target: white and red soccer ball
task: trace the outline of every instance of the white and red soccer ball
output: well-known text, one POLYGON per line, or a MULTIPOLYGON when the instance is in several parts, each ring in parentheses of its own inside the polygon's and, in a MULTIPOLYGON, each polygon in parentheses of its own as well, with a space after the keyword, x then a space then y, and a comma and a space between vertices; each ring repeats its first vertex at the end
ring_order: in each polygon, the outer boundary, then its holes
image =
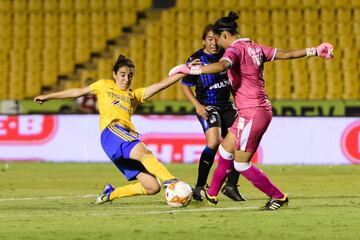
POLYGON ((178 181, 170 184, 165 190, 165 195, 167 204, 172 207, 183 207, 187 206, 190 202, 192 197, 192 190, 190 186, 190 185, 182 181, 178 181))

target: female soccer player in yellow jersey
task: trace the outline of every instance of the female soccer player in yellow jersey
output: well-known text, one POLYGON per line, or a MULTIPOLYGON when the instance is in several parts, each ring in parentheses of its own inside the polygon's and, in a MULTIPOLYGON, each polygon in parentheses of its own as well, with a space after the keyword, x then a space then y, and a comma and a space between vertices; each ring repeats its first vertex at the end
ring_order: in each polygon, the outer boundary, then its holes
POLYGON ((47 101, 55 99, 60 99, 75 98, 89 94, 96 94, 98 101, 98 105, 100 116, 101 142, 104 151, 111 160, 129 181, 137 179, 139 182, 116 188, 109 184, 106 185, 102 193, 96 199, 95 204, 99 204, 112 201, 118 198, 139 195, 150 195, 158 193, 161 187, 156 177, 163 181, 164 188, 170 183, 177 180, 166 168, 163 164, 156 159, 152 153, 140 139, 138 134, 134 126, 131 122, 131 117, 138 105, 160 91, 168 87, 184 77, 184 74, 176 74, 150 86, 133 90, 130 87, 134 74, 135 67, 131 60, 121 54, 113 66, 113 74, 114 80, 101 79, 88 86, 81 88, 76 88, 38 96, 34 98, 35 102, 41 104, 47 101))

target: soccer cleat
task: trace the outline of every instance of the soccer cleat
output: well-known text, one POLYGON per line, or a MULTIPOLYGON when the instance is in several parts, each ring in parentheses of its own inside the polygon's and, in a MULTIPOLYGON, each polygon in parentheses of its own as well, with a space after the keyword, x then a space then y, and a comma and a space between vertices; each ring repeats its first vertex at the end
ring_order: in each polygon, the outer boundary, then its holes
POLYGON ((114 190, 115 188, 110 184, 106 184, 104 188, 102 193, 96 198, 95 204, 102 204, 108 202, 113 202, 110 199, 110 195, 114 190))
POLYGON ((197 201, 203 201, 205 191, 204 187, 198 186, 197 185, 193 191, 193 199, 197 201))
POLYGON ((218 199, 217 196, 212 196, 208 195, 207 189, 203 192, 205 193, 205 197, 208 202, 210 205, 214 205, 214 206, 218 203, 218 199))
POLYGON ((285 195, 283 199, 271 199, 267 202, 265 206, 260 209, 264 210, 276 210, 282 207, 283 206, 287 206, 289 201, 288 197, 285 195))
POLYGON ((179 179, 178 178, 174 178, 163 182, 163 186, 165 190, 171 183, 179 181, 179 179))
POLYGON ((246 199, 242 196, 238 190, 237 185, 234 186, 226 184, 222 189, 221 192, 225 195, 231 199, 235 201, 246 201, 246 199))

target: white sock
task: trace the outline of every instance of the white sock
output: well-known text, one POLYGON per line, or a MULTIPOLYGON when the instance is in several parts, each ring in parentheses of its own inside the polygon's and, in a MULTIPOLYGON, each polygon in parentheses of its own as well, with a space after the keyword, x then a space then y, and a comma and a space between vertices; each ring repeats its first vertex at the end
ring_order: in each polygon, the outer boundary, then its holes
POLYGON ((250 162, 242 163, 241 163, 234 161, 234 168, 238 171, 240 172, 245 171, 248 169, 252 166, 250 162))

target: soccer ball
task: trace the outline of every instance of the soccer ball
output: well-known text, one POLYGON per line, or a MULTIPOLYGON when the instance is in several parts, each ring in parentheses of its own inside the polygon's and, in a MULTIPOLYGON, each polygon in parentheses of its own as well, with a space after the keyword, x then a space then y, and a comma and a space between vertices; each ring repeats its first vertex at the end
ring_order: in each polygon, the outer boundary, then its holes
POLYGON ((170 184, 165 190, 165 194, 166 200, 168 205, 172 207, 183 207, 187 206, 190 202, 192 197, 192 190, 189 184, 186 183, 182 181, 178 181, 170 184))

